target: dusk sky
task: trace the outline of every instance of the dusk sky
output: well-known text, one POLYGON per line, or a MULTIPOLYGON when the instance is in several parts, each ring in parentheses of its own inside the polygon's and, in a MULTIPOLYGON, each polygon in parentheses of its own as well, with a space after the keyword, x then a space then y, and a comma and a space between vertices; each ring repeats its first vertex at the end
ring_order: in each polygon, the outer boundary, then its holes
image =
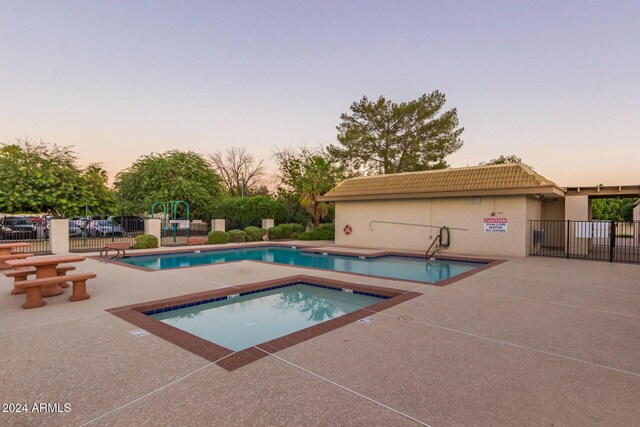
POLYGON ((126 167, 141 155, 175 149, 209 153, 232 146, 245 147, 259 158, 269 158, 276 147, 328 145, 335 142, 340 114, 365 95, 372 99, 382 95, 396 102, 411 100, 437 89, 447 94, 447 108, 457 107, 465 145, 447 160, 454 167, 474 165, 503 154, 515 154, 559 185, 640 184, 640 1, 453 2, 449 1, 257 1, 253 2, 141 1, 0 1, 0 143, 28 137, 62 145, 73 145, 83 163, 101 162, 112 174, 126 167))

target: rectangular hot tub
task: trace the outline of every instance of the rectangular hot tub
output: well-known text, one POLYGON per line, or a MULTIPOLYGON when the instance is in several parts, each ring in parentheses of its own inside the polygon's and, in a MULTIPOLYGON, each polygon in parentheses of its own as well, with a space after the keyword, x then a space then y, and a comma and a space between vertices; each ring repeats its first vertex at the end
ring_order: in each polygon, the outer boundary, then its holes
POLYGON ((145 313, 169 325, 234 351, 239 351, 321 323, 333 319, 374 304, 388 297, 349 290, 340 290, 311 284, 300 283, 279 286, 258 291, 252 291, 236 296, 222 298, 216 301, 201 303, 190 303, 184 308, 168 308, 150 311, 145 313))

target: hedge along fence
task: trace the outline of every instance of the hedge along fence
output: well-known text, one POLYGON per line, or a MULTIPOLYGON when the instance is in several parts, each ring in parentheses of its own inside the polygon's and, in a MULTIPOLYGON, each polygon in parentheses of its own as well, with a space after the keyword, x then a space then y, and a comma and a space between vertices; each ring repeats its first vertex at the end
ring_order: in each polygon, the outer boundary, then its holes
POLYGON ((277 239, 283 239, 296 238, 303 233, 304 227, 300 224, 294 224, 281 224, 277 226, 270 228, 268 234, 270 240, 277 239))
POLYGON ((250 241, 262 241, 264 236, 268 233, 267 229, 253 226, 249 226, 244 229, 245 234, 246 232, 247 240, 250 241))
POLYGON ((301 240, 335 240, 335 224, 322 224, 317 228, 315 228, 308 231, 300 234, 298 238, 301 240))
POLYGON ((208 233, 208 244, 221 244, 228 243, 229 241, 229 236, 226 232, 217 230, 219 231, 214 230, 208 233))
POLYGON ((249 226, 261 227, 263 219, 269 218, 274 219, 276 223, 286 222, 287 214, 287 208, 284 200, 277 200, 267 196, 254 196, 242 198, 236 197, 223 199, 213 206, 212 211, 213 218, 225 218, 227 229, 237 229, 241 230, 249 226))
POLYGON ((158 248, 158 239, 155 235, 143 234, 135 236, 135 243, 132 249, 143 249, 158 248))
POLYGON ((229 240, 229 242, 234 243, 244 243, 248 240, 246 232, 242 230, 235 229, 227 232, 229 240))

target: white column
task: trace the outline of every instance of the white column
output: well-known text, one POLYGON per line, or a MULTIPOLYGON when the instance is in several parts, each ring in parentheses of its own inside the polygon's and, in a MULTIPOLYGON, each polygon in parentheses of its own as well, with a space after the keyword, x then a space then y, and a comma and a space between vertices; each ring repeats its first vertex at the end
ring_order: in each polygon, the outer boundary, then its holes
POLYGON ((211 221, 211 230, 214 231, 226 231, 226 228, 225 219, 214 219, 212 220, 211 221))
POLYGON ((161 239, 161 219, 145 219, 144 224, 144 233, 147 234, 156 236, 160 245, 161 239))
POLYGON ((267 229, 274 227, 275 223, 274 219, 263 219, 262 222, 262 228, 267 229))
POLYGON ((53 254, 65 254, 69 252, 69 220, 65 219, 51 219, 49 226, 49 231, 50 249, 53 254))

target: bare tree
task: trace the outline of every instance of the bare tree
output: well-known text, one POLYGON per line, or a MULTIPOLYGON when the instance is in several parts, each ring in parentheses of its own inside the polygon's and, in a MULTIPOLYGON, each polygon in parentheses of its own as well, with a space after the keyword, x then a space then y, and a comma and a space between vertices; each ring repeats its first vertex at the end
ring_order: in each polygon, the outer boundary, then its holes
POLYGON ((266 173, 263 163, 264 159, 257 162, 252 154, 246 152, 245 148, 232 147, 225 150, 224 153, 220 151, 208 155, 209 160, 213 168, 220 176, 222 180, 223 186, 230 194, 236 196, 244 194, 249 195, 255 192, 263 183, 263 179, 266 173))

